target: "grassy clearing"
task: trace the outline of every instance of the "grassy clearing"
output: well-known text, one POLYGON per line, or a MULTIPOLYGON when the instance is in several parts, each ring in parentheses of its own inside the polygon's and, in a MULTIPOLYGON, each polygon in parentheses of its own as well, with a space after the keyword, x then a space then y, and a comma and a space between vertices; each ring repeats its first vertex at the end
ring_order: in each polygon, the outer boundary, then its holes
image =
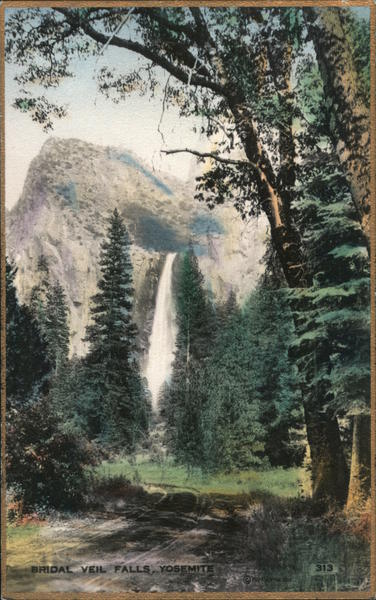
POLYGON ((38 537, 40 533, 41 525, 37 524, 33 524, 19 525, 7 524, 7 537, 8 543, 14 545, 26 543, 38 537))
MULTIPOLYGON (((70 564, 72 558, 86 542, 83 533, 87 531, 87 524, 80 518, 71 517, 67 519, 57 520, 48 516, 46 520, 31 524, 27 523, 7 523, 7 568, 21 570, 17 577, 26 577, 29 572, 29 565, 70 564)), ((89 544, 91 539, 89 534, 87 541, 89 544)))
POLYGON ((42 526, 41 524, 27 524, 17 525, 8 523, 6 528, 7 538, 7 566, 20 566, 30 561, 30 559, 40 552, 41 546, 40 537, 42 526))
POLYGON ((221 473, 209 476, 198 470, 194 471, 188 478, 186 468, 176 465, 170 458, 162 463, 154 462, 140 454, 133 463, 124 458, 112 462, 104 461, 95 470, 96 477, 109 479, 116 477, 123 477, 135 484, 165 488, 173 487, 183 490, 191 490, 197 493, 211 493, 236 495, 257 492, 261 492, 284 498, 292 498, 307 494, 307 472, 301 468, 284 469, 280 468, 263 471, 253 471, 249 470, 235 473, 221 473))

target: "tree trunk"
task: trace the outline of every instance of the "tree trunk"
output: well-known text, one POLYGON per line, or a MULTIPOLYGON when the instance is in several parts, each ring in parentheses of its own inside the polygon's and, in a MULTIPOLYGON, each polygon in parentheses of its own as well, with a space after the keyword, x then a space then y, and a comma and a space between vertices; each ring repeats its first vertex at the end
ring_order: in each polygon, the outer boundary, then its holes
POLYGON ((317 407, 310 406, 311 403, 306 403, 304 408, 308 442, 310 447, 312 476, 312 495, 315 500, 321 500, 325 502, 336 502, 341 505, 345 504, 348 485, 348 470, 345 459, 341 442, 338 423, 336 418, 326 413, 322 413, 318 412, 317 407))
POLYGON ((354 63, 352 50, 345 23, 346 13, 338 8, 314 8, 306 10, 308 29, 313 42, 324 86, 325 94, 329 104, 329 133, 332 139, 339 160, 347 175, 355 208, 365 236, 369 241, 370 231, 370 121, 370 111, 365 99, 360 92, 356 67, 354 63))
POLYGON ((359 414, 353 416, 353 433, 351 463, 349 488, 347 500, 347 508, 349 509, 362 507, 370 494, 370 424, 370 415, 359 414))

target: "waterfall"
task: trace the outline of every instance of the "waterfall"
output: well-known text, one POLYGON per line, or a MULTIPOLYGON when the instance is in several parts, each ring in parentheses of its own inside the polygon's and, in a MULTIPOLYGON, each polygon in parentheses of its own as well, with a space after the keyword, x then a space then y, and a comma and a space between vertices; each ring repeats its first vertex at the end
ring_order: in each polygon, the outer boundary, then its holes
POLYGON ((154 317, 151 335, 149 341, 149 351, 145 374, 148 382, 148 386, 152 396, 152 407, 155 412, 158 408, 158 395, 163 384, 171 375, 176 336, 176 329, 173 300, 172 295, 172 268, 176 253, 169 253, 166 257, 158 287, 154 317))

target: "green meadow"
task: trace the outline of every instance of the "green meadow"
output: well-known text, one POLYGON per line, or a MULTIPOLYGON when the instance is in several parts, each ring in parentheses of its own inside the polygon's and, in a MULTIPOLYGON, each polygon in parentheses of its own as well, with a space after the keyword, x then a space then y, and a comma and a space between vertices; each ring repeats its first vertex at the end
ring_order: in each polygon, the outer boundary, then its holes
POLYGON ((264 493, 284 498, 292 498, 309 494, 309 476, 304 468, 276 468, 265 471, 249 470, 225 473, 208 474, 198 469, 193 470, 188 476, 187 469, 182 466, 175 464, 173 460, 168 458, 163 462, 152 461, 147 455, 137 455, 134 461, 130 461, 125 458, 120 458, 114 461, 104 461, 93 470, 98 479, 108 479, 122 477, 133 483, 147 488, 154 487, 165 489, 187 490, 202 494, 217 494, 236 495, 255 492, 264 493))

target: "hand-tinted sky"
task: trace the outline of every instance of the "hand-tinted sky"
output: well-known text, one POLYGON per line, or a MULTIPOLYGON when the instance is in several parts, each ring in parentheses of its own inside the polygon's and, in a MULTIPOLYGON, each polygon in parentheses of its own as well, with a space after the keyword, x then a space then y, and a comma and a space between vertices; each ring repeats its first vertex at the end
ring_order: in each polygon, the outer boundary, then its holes
MULTIPOLYGON (((18 68, 13 65, 6 65, 5 78, 6 190, 6 205, 10 209, 19 199, 30 162, 50 135, 66 138, 75 137, 95 144, 121 146, 134 152, 156 169, 169 172, 183 179, 188 177, 194 163, 189 155, 183 154, 168 157, 160 153, 161 148, 189 147, 204 150, 207 142, 192 132, 193 119, 179 119, 178 111, 170 108, 165 112, 161 123, 163 96, 166 75, 160 70, 160 85, 154 97, 132 94, 123 103, 115 104, 103 97, 97 90, 94 74, 103 66, 115 67, 122 71, 143 65, 145 60, 128 51, 107 47, 102 56, 84 61, 76 60, 72 66, 75 77, 66 80, 56 89, 48 91, 48 97, 60 104, 69 104, 69 116, 55 123, 54 131, 48 134, 44 133, 40 125, 33 122, 28 114, 21 113, 12 107, 12 102, 18 94, 18 88, 14 80, 18 68), (164 141, 158 129, 160 123, 159 129, 163 132, 164 141)), ((369 8, 355 8, 359 15, 368 18, 369 8)), ((44 89, 37 91, 43 95, 44 89)))
MULTIPOLYGON (((105 98, 97 89, 95 74, 104 66, 113 67, 123 72, 143 65, 146 61, 131 52, 108 47, 101 56, 74 62, 72 66, 74 77, 65 80, 58 88, 47 91, 47 96, 58 104, 69 104, 69 116, 55 122, 54 130, 46 134, 40 125, 32 121, 29 114, 21 112, 12 107, 13 99, 19 95, 18 85, 13 80, 19 69, 13 65, 6 65, 6 83, 5 87, 6 107, 5 122, 6 144, 6 204, 9 209, 16 203, 20 195, 30 161, 37 155, 42 145, 51 135, 64 138, 78 138, 95 144, 121 146, 134 152, 156 169, 169 172, 182 179, 187 179, 192 163, 192 158, 188 155, 166 156, 160 153, 161 148, 171 148, 187 146, 199 149, 202 145, 198 135, 192 132, 193 119, 179 119, 178 111, 170 108, 164 112, 161 123, 164 89, 167 75, 159 69, 160 86, 152 99, 150 95, 142 96, 131 93, 123 103, 115 104, 105 98), (164 137, 164 144, 160 130, 164 137)), ((41 88, 34 93, 42 94, 46 92, 41 88)))

